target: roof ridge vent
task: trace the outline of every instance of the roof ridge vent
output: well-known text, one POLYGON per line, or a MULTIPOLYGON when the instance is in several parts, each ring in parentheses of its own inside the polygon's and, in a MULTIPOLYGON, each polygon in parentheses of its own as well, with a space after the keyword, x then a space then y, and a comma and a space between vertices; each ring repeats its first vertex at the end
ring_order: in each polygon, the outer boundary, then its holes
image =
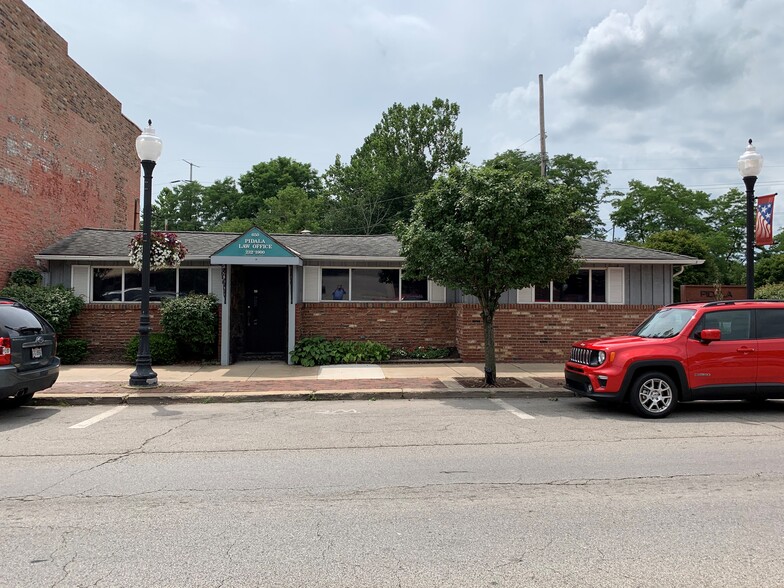
POLYGON ((308 235, 312 234, 310 230, 306 229, 305 229, 301 231, 300 230, 300 234, 304 235, 308 235))

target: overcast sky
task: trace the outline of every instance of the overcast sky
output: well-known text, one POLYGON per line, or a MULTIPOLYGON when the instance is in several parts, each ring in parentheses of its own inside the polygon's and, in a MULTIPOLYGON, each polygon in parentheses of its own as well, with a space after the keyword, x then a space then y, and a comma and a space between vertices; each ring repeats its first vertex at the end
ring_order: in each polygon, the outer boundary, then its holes
POLYGON ((551 154, 574 153, 610 169, 614 189, 625 190, 631 178, 654 184, 657 177, 671 177, 687 186, 717 195, 734 186, 743 188, 736 163, 750 137, 766 160, 755 194, 782 192, 775 206, 776 231, 784 225, 784 2, 780 0, 554 0, 545 3, 519 0, 79 0, 25 0, 68 43, 70 56, 122 103, 124 114, 142 128, 150 117, 165 147, 155 171, 154 192, 173 181, 192 178, 206 185, 230 175, 236 178, 257 163, 282 155, 311 164, 321 173, 340 155, 347 160, 392 103, 428 103, 437 96, 460 104, 460 124, 474 164, 510 147, 539 151, 538 74, 544 74, 547 148, 551 154))

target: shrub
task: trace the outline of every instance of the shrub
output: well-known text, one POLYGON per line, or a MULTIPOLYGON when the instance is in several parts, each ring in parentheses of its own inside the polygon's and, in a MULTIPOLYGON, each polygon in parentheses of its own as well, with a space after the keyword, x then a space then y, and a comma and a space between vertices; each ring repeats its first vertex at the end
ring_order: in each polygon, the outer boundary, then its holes
POLYGON ((162 300, 161 313, 161 324, 163 329, 178 345, 180 349, 186 356, 199 358, 212 357, 216 354, 218 329, 217 299, 211 295, 192 294, 187 296, 162 300))
POLYGON ((441 359, 449 357, 452 353, 452 348, 441 348, 420 346, 410 350, 402 349, 397 349, 392 352, 391 356, 396 359, 441 359))
POLYGON ((22 285, 10 285, 0 291, 0 295, 11 297, 21 301, 50 322, 57 333, 61 334, 66 331, 72 318, 80 313, 84 307, 84 301, 71 290, 60 286, 53 287, 22 285))
POLYGON ((328 341, 320 336, 301 338, 297 343, 291 355, 292 363, 306 366, 357 363, 377 363, 390 358, 390 351, 387 346, 373 341, 344 341, 340 340, 328 341))
POLYGON ((773 284, 767 284, 755 288, 755 298, 760 299, 784 299, 784 283, 775 283, 773 284))
POLYGON ((83 361, 88 354, 88 340, 74 338, 59 340, 57 346, 57 355, 60 357, 62 364, 69 365, 77 364, 83 361))
POLYGON ((40 286, 42 281, 42 275, 38 270, 31 268, 18 268, 10 273, 8 284, 11 285, 34 286, 40 286))
MULTIPOLYGON (((178 356, 178 346, 176 341, 166 333, 150 333, 149 338, 151 359, 153 364, 166 365, 176 363, 178 356)), ((139 341, 139 335, 135 335, 127 344, 125 354, 125 359, 131 363, 135 363, 138 351, 139 341)))

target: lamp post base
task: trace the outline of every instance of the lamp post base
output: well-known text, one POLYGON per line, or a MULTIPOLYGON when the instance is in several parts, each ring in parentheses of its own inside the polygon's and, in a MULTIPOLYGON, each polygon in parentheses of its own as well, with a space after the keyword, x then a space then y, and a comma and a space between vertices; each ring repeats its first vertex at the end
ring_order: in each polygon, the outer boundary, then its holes
POLYGON ((129 376, 129 386, 136 387, 157 387, 158 385, 157 373, 150 368, 143 370, 137 369, 129 376))

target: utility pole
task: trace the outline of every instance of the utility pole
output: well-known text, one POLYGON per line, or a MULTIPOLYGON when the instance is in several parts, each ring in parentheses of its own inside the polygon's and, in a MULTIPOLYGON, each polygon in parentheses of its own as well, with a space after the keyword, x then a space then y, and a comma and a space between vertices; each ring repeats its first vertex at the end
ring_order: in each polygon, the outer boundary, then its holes
POLYGON ((193 182, 193 166, 198 168, 201 167, 184 159, 182 160, 190 166, 189 175, 189 182, 193 182))
POLYGON ((544 112, 544 96, 543 75, 539 74, 538 78, 539 84, 539 108, 540 130, 540 158, 541 176, 545 178, 547 171, 546 140, 544 112))

